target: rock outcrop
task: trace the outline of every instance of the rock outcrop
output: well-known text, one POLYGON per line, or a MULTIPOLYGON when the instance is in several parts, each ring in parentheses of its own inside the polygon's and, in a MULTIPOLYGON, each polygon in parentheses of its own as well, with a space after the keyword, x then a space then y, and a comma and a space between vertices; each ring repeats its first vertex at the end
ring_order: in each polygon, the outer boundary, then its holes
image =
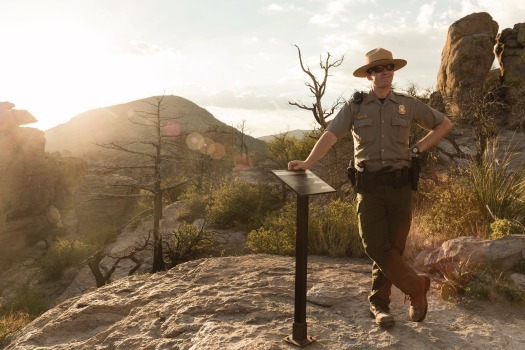
POLYGON ((523 95, 525 91, 525 23, 518 23, 512 28, 505 28, 497 37, 496 53, 501 69, 501 79, 507 88, 507 99, 509 104, 514 105, 519 105, 523 111, 525 104, 523 101, 523 95))
POLYGON ((58 224, 64 225, 62 219, 58 220, 56 210, 61 211, 73 208, 75 196, 86 168, 85 162, 78 158, 66 158, 55 155, 50 155, 45 152, 45 142, 44 133, 38 129, 20 126, 35 122, 35 118, 27 111, 14 109, 14 104, 4 101, 0 106, 0 266, 4 269, 9 264, 26 258, 21 253, 28 244, 35 243, 46 236, 51 230, 56 229, 58 224))
MULTIPOLYGON (((244 255, 246 256, 204 259, 182 264, 165 273, 130 276, 78 297, 69 299, 42 315, 24 328, 6 349, 11 350, 48 349, 58 350, 93 349, 172 349, 189 350, 244 349, 265 350, 294 349, 283 339, 291 334, 294 320, 294 258, 268 255, 244 255)), ((410 321, 407 313, 408 305, 403 305, 404 296, 398 289, 393 288, 391 310, 396 319, 396 326, 387 330, 379 329, 370 318, 367 297, 370 281, 370 264, 367 260, 345 259, 311 256, 309 260, 306 319, 309 335, 317 339, 308 349, 382 349, 518 349, 525 343, 523 308, 499 304, 484 303, 467 308, 440 300, 433 282, 429 297, 429 310, 426 320, 420 323, 410 321)))
POLYGON ((501 69, 501 75, 504 81, 511 86, 517 84, 521 85, 525 83, 525 23, 518 23, 512 28, 505 28, 497 37, 496 53, 501 69))
POLYGON ((459 99, 483 87, 486 77, 495 59, 494 48, 499 26, 488 13, 482 12, 469 15, 455 22, 450 26, 444 48, 442 52, 441 63, 437 78, 437 88, 446 106, 447 114, 456 115, 460 110, 459 99))
MULTIPOLYGON (((464 169, 468 167, 470 160, 479 155, 480 151, 476 142, 474 131, 470 128, 455 126, 451 131, 447 138, 440 141, 433 151, 439 167, 444 168, 448 171, 451 166, 464 169)), ((501 160, 508 156, 508 170, 514 171, 525 164, 525 134, 507 130, 503 130, 498 135, 496 146, 496 158, 501 160)))

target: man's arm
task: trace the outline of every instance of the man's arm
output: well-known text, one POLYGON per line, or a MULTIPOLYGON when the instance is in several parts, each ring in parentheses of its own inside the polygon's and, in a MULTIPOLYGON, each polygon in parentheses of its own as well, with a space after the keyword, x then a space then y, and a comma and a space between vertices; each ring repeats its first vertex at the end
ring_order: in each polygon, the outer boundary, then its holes
POLYGON ((288 163, 288 170, 306 170, 316 163, 320 159, 324 156, 337 141, 337 137, 331 132, 327 130, 322 135, 316 143, 313 148, 306 160, 303 161, 299 160, 293 160, 288 163))
POLYGON ((427 135, 417 142, 415 146, 419 148, 420 152, 424 152, 434 145, 438 143, 451 129, 453 125, 449 118, 445 116, 442 122, 433 128, 427 135))

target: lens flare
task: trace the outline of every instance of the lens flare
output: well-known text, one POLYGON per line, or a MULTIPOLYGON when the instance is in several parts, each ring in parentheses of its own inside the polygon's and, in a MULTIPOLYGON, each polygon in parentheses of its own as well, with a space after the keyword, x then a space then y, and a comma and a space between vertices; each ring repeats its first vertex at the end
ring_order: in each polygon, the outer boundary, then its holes
POLYGON ((200 134, 196 132, 193 132, 186 137, 186 143, 188 147, 189 148, 193 150, 200 150, 205 145, 205 141, 204 137, 200 134))
POLYGON ((168 124, 167 124, 164 129, 165 129, 165 134, 171 136, 175 136, 179 135, 181 131, 181 125, 175 122, 173 122, 168 124))
POLYGON ((223 158, 225 156, 226 152, 225 148, 222 144, 218 143, 214 143, 209 147, 208 148, 208 152, 207 152, 210 157, 215 160, 219 160, 223 158))

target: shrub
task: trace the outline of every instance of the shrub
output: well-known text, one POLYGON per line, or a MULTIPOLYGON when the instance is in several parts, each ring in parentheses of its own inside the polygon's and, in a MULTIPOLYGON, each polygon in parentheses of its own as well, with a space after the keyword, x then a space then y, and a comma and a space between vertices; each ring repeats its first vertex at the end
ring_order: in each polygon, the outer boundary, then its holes
POLYGON ((460 175, 441 182, 437 185, 433 182, 429 180, 421 180, 418 192, 416 193, 414 213, 413 228, 417 227, 420 231, 422 237, 419 241, 427 240, 428 245, 433 246, 437 246, 447 240, 459 237, 465 235, 476 235, 479 228, 482 224, 480 214, 475 204, 475 198, 473 194, 466 185, 466 179, 460 175))
POLYGON ((2 305, 2 309, 5 313, 6 311, 21 312, 27 314, 31 316, 38 316, 42 313, 47 310, 47 302, 43 294, 39 291, 31 288, 27 285, 23 285, 17 289, 15 295, 6 305, 2 305))
POLYGON ((504 272, 488 263, 481 266, 469 266, 467 260, 453 271, 445 271, 441 270, 446 282, 442 285, 441 292, 443 299, 456 299, 461 296, 465 296, 471 298, 485 300, 494 300, 503 297, 507 300, 513 302, 520 302, 525 300, 525 293, 516 288, 509 280, 504 272))
POLYGON ((245 224, 249 223, 251 215, 257 210, 259 196, 255 190, 251 185, 236 179, 225 179, 217 189, 212 190, 210 202, 207 208, 209 216, 214 225, 220 227, 227 227, 237 223, 240 224, 245 224))
POLYGON ((187 215, 184 215, 184 218, 190 221, 200 218, 205 217, 206 208, 209 202, 210 196, 209 194, 203 194, 198 191, 196 186, 191 185, 180 195, 178 196, 178 200, 183 201, 188 205, 188 211, 187 215))
POLYGON ((199 227, 189 223, 184 223, 171 232, 164 234, 164 246, 163 250, 166 257, 169 261, 169 267, 173 267, 181 263, 205 256, 210 255, 216 251, 216 244, 211 233, 207 228, 205 222, 199 227))
POLYGON ((519 222, 525 222, 525 165, 521 164, 512 171, 510 167, 512 159, 512 151, 508 148, 498 152, 498 139, 493 140, 489 140, 479 162, 473 159, 470 162, 469 168, 471 189, 475 196, 477 207, 487 224, 497 219, 504 219, 515 220, 519 222))
MULTIPOLYGON (((340 199, 332 201, 326 205, 310 205, 310 215, 308 231, 308 247, 309 253, 314 254, 336 256, 364 256, 358 231, 355 205, 340 199)), ((265 253, 283 255, 294 255, 296 240, 296 204, 289 202, 279 211, 270 213, 266 218, 262 227, 249 233, 246 246, 255 253, 265 253)))
POLYGON ((296 209, 296 203, 289 202, 279 211, 269 213, 264 220, 262 227, 249 233, 247 237, 247 248, 256 253, 264 253, 282 255, 295 255, 296 209))
POLYGON ((119 233, 119 231, 110 227, 105 226, 101 225, 97 225, 97 227, 93 227, 84 233, 84 236, 87 243, 92 245, 101 248, 115 240, 119 233))
POLYGON ((490 239, 496 239, 507 235, 514 234, 520 234, 524 233, 524 226, 519 223, 515 221, 512 221, 508 219, 497 219, 490 224, 490 239))
POLYGON ((365 255, 361 242, 358 226, 355 204, 341 199, 335 199, 326 205, 320 206, 313 206, 311 217, 309 224, 309 235, 308 237, 309 251, 314 254, 334 256, 351 256, 364 257, 365 255))
POLYGON ((0 312, 0 346, 4 346, 8 345, 11 336, 31 322, 32 318, 29 314, 19 311, 13 311, 9 310, 11 311, 0 312))
POLYGON ((37 290, 31 288, 27 285, 23 285, 16 290, 14 297, 3 304, 0 304, 0 347, 8 344, 12 335, 23 328, 35 318, 47 310, 47 302, 42 293, 37 290))
POLYGON ((78 265, 88 257, 95 252, 95 247, 82 241, 78 240, 70 241, 59 237, 56 242, 47 253, 44 258, 43 264, 45 277, 51 280, 56 280, 61 277, 64 270, 69 267, 78 265))

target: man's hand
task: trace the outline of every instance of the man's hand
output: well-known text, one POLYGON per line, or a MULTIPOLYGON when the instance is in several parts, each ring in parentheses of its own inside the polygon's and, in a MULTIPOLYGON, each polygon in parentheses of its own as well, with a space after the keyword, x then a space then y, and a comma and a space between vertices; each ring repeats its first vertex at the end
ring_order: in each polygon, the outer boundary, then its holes
POLYGON ((316 163, 318 160, 324 156, 337 140, 337 137, 331 132, 327 130, 322 135, 318 141, 317 141, 309 155, 305 161, 297 160, 290 161, 288 164, 288 170, 306 170, 316 163))
POLYGON ((288 162, 288 170, 306 170, 310 167, 309 166, 306 161, 295 160, 288 162))

